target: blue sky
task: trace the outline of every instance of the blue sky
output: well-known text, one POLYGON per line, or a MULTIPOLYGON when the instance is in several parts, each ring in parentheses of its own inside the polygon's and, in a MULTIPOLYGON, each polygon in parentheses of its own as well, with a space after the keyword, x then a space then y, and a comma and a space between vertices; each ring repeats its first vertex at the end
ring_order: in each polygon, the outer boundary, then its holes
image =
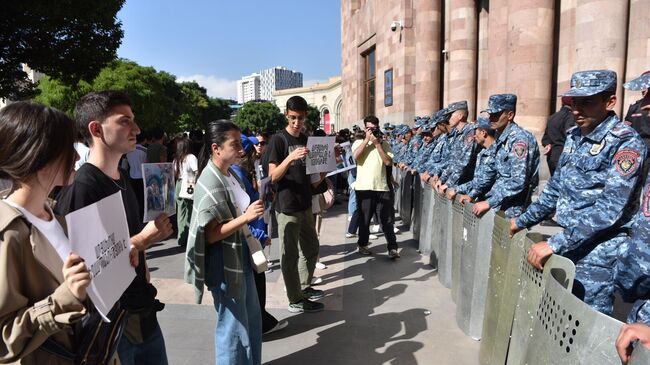
POLYGON ((149 66, 175 74, 180 81, 195 80, 208 90, 209 95, 217 97, 236 98, 236 81, 243 76, 274 66, 282 66, 302 72, 305 85, 340 75, 341 34, 340 21, 340 0, 189 0, 183 1, 161 0, 128 0, 117 16, 123 23, 124 37, 117 56, 130 59, 144 66, 149 66))

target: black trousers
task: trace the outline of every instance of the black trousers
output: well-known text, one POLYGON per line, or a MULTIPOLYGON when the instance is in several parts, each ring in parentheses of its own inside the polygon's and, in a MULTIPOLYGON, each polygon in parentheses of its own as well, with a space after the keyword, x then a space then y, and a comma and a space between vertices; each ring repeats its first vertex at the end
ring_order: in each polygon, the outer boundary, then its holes
POLYGON ((265 308, 266 300, 266 282, 265 273, 263 272, 261 273, 254 273, 255 282, 258 295, 259 302, 262 316, 262 334, 272 329, 279 322, 274 316, 267 312, 265 308))
POLYGON ((376 213, 378 214, 381 226, 387 241, 387 250, 397 249, 396 237, 394 231, 394 197, 393 192, 388 191, 356 190, 359 215, 359 230, 358 245, 364 247, 368 245, 369 239, 369 229, 372 216, 376 213))

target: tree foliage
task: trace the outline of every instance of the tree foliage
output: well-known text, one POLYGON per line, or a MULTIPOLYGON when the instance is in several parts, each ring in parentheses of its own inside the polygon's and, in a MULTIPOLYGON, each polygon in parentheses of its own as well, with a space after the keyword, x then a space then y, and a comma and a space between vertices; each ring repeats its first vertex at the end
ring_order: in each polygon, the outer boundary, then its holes
POLYGON ((316 107, 312 105, 308 105, 308 107, 306 119, 306 128, 310 130, 312 132, 316 130, 317 129, 319 129, 321 120, 320 113, 320 112, 316 107))
POLYGON ((239 111, 233 120, 242 130, 259 131, 269 131, 274 132, 283 128, 286 126, 286 119, 277 106, 271 102, 267 102, 249 101, 239 111))
POLYGON ((231 110, 228 101, 209 97, 206 89, 193 82, 178 83, 175 76, 163 71, 157 71, 152 67, 143 67, 132 61, 120 59, 109 63, 90 84, 82 81, 73 86, 69 86, 61 81, 46 77, 37 85, 41 95, 36 97, 36 101, 59 108, 72 115, 76 101, 83 95, 90 91, 109 90, 117 90, 125 92, 131 99, 136 120, 141 128, 148 129, 155 127, 159 127, 170 133, 194 129, 203 129, 208 122, 217 119, 226 119, 230 117, 231 110))
POLYGON ((123 35, 120 22, 115 16, 122 7, 125 0, 86 1, 82 0, 43 1, 37 0, 4 1, 0 13, 0 96, 15 100, 33 96, 35 92, 34 86, 20 66, 25 62, 31 69, 44 73, 66 85, 76 85, 81 80, 91 81, 109 61, 114 60, 123 35))

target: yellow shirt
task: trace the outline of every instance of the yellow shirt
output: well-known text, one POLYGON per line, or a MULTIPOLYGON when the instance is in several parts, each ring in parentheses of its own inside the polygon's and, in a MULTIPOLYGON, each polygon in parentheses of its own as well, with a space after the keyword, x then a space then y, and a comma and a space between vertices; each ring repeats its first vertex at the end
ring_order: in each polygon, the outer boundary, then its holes
MULTIPOLYGON (((354 184, 355 190, 389 191, 386 174, 386 166, 383 162, 379 153, 373 143, 369 141, 362 153, 356 161, 357 165, 357 178, 354 184)), ((382 147, 386 154, 392 159, 394 155, 389 145, 386 141, 382 141, 382 147)), ((358 140, 353 143, 352 150, 355 151, 365 140, 358 140)))

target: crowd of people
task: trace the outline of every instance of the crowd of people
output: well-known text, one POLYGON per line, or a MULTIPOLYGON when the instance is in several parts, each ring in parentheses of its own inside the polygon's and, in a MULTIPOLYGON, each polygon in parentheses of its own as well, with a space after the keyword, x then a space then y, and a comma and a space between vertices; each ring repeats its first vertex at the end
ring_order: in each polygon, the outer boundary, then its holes
POLYGON ((294 95, 286 104, 287 127, 274 133, 246 133, 227 119, 210 122, 204 131, 166 140, 162 130, 140 131, 127 94, 113 91, 92 92, 79 99, 73 120, 56 109, 29 102, 15 102, 0 110, 0 179, 10 182, 0 201, 0 268, 5 279, 0 285, 0 319, 4 334, 0 362, 70 364, 102 345, 103 363, 142 364, 167 364, 165 341, 155 313, 164 309, 151 282, 145 251, 177 231, 178 245, 185 247, 185 280, 194 286, 196 302, 201 303, 205 288, 211 293, 218 322, 215 330, 216 364, 261 364, 262 336, 288 326, 265 310, 265 273, 251 257, 260 246, 271 245, 266 191, 259 193, 263 182, 273 186, 272 210, 277 218, 281 270, 291 313, 322 312, 325 292, 314 287, 314 272, 319 262, 319 220, 324 208, 318 197, 333 187, 349 189, 349 222, 346 238, 357 238, 358 254, 373 255, 368 244, 380 230, 386 236, 386 256, 395 261, 400 257, 395 224, 393 168, 409 171, 409 176, 450 199, 474 203, 473 211, 478 217, 490 209, 503 210, 511 222, 511 234, 552 218, 563 230, 530 248, 528 261, 540 269, 552 253, 566 256, 576 264, 575 294, 599 312, 611 315, 615 290, 636 304, 616 344, 625 362, 635 339, 650 347, 650 251, 649 245, 650 179, 646 181, 650 73, 624 85, 632 90, 643 90, 643 98, 632 106, 623 123, 613 111, 616 101, 616 74, 610 70, 575 72, 570 89, 563 94, 561 111, 550 120, 543 147, 552 175, 534 203, 531 199, 539 184, 540 150, 533 134, 516 124, 517 96, 512 94, 491 95, 482 117, 470 122, 467 101, 455 101, 431 116, 416 118, 414 126, 385 123, 382 131, 378 117, 366 116, 361 127, 337 132, 337 143, 350 142, 356 168, 328 179, 325 173, 306 174, 307 134, 322 135, 305 129, 308 106, 304 98, 294 95), (58 218, 94 203, 120 191, 131 241, 129 260, 137 275, 110 313, 112 334, 100 343, 79 345, 94 323, 86 319, 97 313, 86 292, 93 279, 83 259, 76 252, 62 252, 68 245, 66 222, 58 218), (144 186, 141 165, 146 162, 172 162, 176 181, 177 218, 173 223, 164 212, 148 223, 143 223, 144 186))

